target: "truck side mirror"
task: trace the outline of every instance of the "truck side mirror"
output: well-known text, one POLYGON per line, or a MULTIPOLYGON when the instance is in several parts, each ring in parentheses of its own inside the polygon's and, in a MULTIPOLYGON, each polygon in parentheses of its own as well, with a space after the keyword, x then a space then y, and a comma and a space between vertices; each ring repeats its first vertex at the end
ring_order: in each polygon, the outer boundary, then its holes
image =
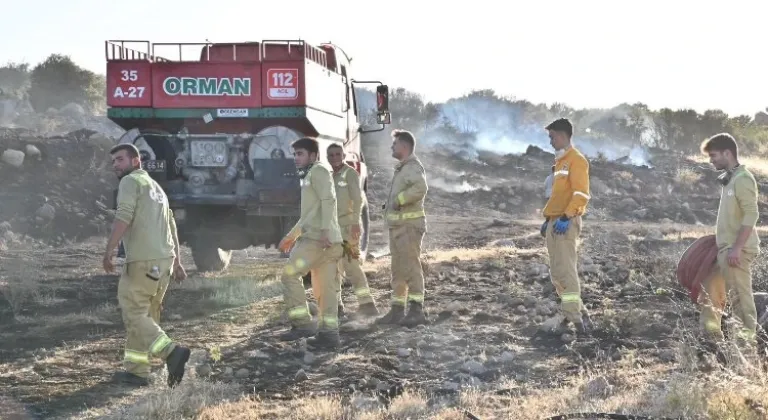
POLYGON ((389 93, 387 85, 379 85, 376 90, 377 104, 377 124, 391 124, 391 115, 389 109, 389 93))

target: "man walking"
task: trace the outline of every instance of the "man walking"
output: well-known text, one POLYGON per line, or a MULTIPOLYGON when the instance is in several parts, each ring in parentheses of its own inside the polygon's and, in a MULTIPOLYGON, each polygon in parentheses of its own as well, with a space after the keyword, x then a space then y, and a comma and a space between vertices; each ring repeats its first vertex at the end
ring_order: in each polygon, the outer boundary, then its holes
MULTIPOLYGON (((345 255, 341 258, 337 275, 337 281, 341 286, 342 274, 346 274, 351 283, 359 305, 357 314, 366 317, 379 315, 369 287, 366 276, 361 266, 359 244, 360 243, 362 210, 364 194, 358 173, 350 166, 344 162, 345 151, 341 145, 334 143, 327 148, 328 160, 333 170, 333 178, 337 200, 338 221, 346 250, 345 255)), ((343 312, 343 303, 339 292, 338 300, 340 316, 343 312)))
POLYGON ((552 185, 551 194, 543 210, 545 221, 541 228, 541 233, 545 236, 549 259, 551 279, 561 300, 561 308, 566 320, 572 322, 576 328, 578 334, 587 334, 591 328, 591 321, 581 299, 581 288, 577 268, 577 243, 582 227, 582 216, 585 212, 589 198, 589 163, 585 156, 570 143, 574 128, 568 119, 562 118, 554 121, 544 128, 549 132, 550 143, 555 150, 555 163, 552 175, 552 185))
POLYGON ((424 203, 428 189, 424 166, 415 154, 415 138, 411 132, 404 130, 393 130, 392 156, 399 161, 395 168, 387 203, 385 207, 385 215, 389 231, 389 243, 391 256, 392 294, 390 311, 384 316, 376 321, 377 324, 399 324, 411 327, 421 324, 426 324, 427 320, 423 310, 425 282, 420 259, 422 243, 427 227, 424 203), (408 302, 408 314, 404 313, 408 302))
POLYGON ((709 156, 710 160, 715 169, 725 171, 718 179, 722 187, 716 223, 717 264, 719 268, 713 275, 703 281, 703 289, 699 301, 702 306, 700 323, 708 337, 718 341, 724 338, 721 329, 721 317, 729 294, 731 298, 735 317, 742 324, 738 336, 741 341, 749 345, 754 345, 756 341, 757 312, 752 287, 752 277, 751 266, 760 250, 760 242, 756 229, 758 218, 758 192, 756 180, 752 173, 738 161, 738 147, 735 140, 730 134, 722 133, 713 136, 702 143, 701 152, 709 156))
POLYGON ((149 356, 164 358, 168 371, 167 383, 171 388, 182 380, 186 363, 190 355, 190 350, 173 342, 158 325, 162 302, 172 275, 179 281, 183 281, 187 275, 180 261, 180 253, 175 221, 166 196, 160 186, 142 169, 138 150, 133 144, 119 144, 110 151, 114 171, 120 180, 118 191, 116 216, 103 258, 103 267, 108 274, 114 271, 113 254, 122 238, 126 255, 125 266, 118 282, 118 300, 127 333, 124 355, 124 372, 115 373, 115 380, 137 386, 147 386, 150 369, 149 356))
POLYGON ((305 137, 293 142, 294 159, 301 181, 301 211, 299 221, 281 241, 278 247, 284 252, 290 251, 290 256, 284 267, 281 279, 284 287, 284 298, 292 328, 280 337, 285 341, 291 341, 306 337, 316 336, 307 340, 307 346, 321 348, 335 348, 340 344, 338 314, 338 297, 340 284, 336 280, 339 260, 343 255, 342 238, 338 222, 336 197, 331 169, 318 160, 319 144, 314 138, 305 137), (314 294, 318 301, 319 310, 317 326, 312 319, 306 299, 302 278, 311 271, 313 275, 311 280, 314 294))

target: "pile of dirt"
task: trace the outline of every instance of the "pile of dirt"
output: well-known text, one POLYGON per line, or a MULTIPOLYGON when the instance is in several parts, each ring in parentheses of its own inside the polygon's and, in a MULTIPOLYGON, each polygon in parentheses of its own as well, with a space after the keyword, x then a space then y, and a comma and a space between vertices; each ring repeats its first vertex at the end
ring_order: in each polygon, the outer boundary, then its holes
POLYGON ((103 232, 111 221, 110 212, 113 200, 112 195, 117 182, 110 166, 108 150, 114 144, 115 140, 95 131, 83 129, 66 134, 43 137, 28 129, 1 128, 0 133, 0 208, 0 223, 3 227, 0 239, 0 249, 12 247, 16 241, 37 240, 54 246, 69 241, 77 241, 103 232))

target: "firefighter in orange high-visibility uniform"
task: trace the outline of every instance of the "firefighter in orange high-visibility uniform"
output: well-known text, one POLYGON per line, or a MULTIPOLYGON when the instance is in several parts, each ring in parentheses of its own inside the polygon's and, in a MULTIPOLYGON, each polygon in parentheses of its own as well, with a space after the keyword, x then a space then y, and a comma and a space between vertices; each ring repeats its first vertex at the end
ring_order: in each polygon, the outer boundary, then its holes
POLYGON ((561 300, 561 308, 566 320, 572 322, 576 328, 578 334, 587 334, 591 328, 591 322, 581 299, 581 288, 577 268, 577 244, 582 228, 582 216, 585 212, 589 198, 589 163, 585 156, 570 143, 574 127, 568 119, 562 118, 554 121, 545 128, 549 133, 550 143, 556 151, 551 194, 543 210, 545 221, 541 228, 541 232, 545 236, 549 258, 551 279, 561 300))

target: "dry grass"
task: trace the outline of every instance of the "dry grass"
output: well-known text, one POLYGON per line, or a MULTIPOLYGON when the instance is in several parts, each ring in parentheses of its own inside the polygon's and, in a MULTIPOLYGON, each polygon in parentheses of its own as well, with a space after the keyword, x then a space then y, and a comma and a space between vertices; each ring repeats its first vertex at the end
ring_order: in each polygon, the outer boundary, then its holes
POLYGON ((692 169, 685 167, 680 167, 677 171, 675 177, 675 181, 679 184, 683 185, 690 186, 694 185, 700 182, 702 175, 698 173, 692 169))

